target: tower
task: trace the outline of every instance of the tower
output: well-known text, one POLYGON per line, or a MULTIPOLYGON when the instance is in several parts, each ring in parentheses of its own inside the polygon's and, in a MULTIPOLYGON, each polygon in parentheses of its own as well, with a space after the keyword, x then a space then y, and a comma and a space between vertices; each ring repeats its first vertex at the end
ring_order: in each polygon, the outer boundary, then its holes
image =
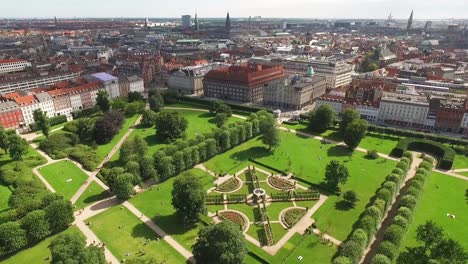
POLYGON ((200 30, 199 29, 199 24, 197 15, 197 11, 195 14, 194 25, 196 31, 200 30))
POLYGON ((227 30, 228 29, 229 30, 231 26, 230 17, 229 12, 227 12, 226 22, 225 26, 227 30))
POLYGON ((407 27, 407 31, 410 31, 412 29, 413 17, 413 9, 408 20, 407 27))
POLYGON ((145 28, 148 28, 148 18, 146 18, 145 21, 145 28))
POLYGON ((309 30, 308 30, 305 36, 306 44, 309 45, 310 45, 310 43, 312 40, 312 35, 309 30))
POLYGON ((56 27, 58 24, 58 22, 56 16, 54 18, 54 23, 56 27))

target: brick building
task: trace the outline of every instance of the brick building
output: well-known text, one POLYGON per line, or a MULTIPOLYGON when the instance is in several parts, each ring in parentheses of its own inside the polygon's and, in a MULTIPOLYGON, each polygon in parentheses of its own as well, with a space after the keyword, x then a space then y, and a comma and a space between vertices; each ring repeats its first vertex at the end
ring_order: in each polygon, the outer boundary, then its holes
POLYGON ((204 96, 248 103, 260 103, 263 99, 263 88, 274 82, 281 82, 284 77, 284 71, 282 66, 273 66, 261 65, 246 64, 242 65, 218 68, 207 73, 203 81, 204 91, 204 96))
POLYGON ((9 101, 5 101, 7 102, 0 102, 0 125, 7 129, 14 129, 18 127, 24 122, 22 112, 19 106, 15 102, 9 101))

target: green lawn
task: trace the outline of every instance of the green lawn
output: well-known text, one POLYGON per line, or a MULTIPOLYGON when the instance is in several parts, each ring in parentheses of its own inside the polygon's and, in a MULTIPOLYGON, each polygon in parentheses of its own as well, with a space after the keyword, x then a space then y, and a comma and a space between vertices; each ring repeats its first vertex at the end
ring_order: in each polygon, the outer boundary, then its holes
POLYGON ((281 263, 285 263, 289 264, 296 263, 331 263, 333 256, 337 250, 337 246, 331 246, 326 244, 322 244, 319 237, 315 235, 308 235, 302 238, 296 247, 291 250, 289 254, 281 263), (298 260, 299 255, 303 257, 302 261, 298 260))
POLYGON ((468 168, 468 156, 467 156, 460 154, 456 154, 455 159, 453 164, 452 169, 463 169, 468 168))
POLYGON ((468 177, 468 172, 457 172, 457 174, 468 177))
POLYGON ((50 183, 57 193, 63 194, 66 199, 70 199, 87 179, 88 177, 84 172, 70 161, 64 160, 46 166, 41 168, 39 172, 43 175, 46 180, 50 183))
MULTIPOLYGON (((191 250, 191 246, 195 243, 201 224, 197 224, 192 226, 183 226, 183 220, 178 218, 171 203, 172 197, 171 193, 174 177, 164 182, 153 186, 151 190, 146 191, 133 197, 130 202, 147 216, 153 219, 153 221, 176 240, 183 245, 186 249, 191 250)), ((199 177, 205 189, 207 190, 212 187, 214 178, 210 175, 199 169, 193 169, 189 171, 199 177)))
POLYGON ((0 185, 0 211, 10 208, 9 207, 8 201, 11 194, 11 192, 9 188, 3 185, 0 185))
POLYGON ((432 172, 426 184, 421 198, 415 211, 414 217, 404 244, 406 246, 415 246, 416 242, 415 235, 417 226, 423 224, 430 219, 443 228, 446 236, 455 239, 463 245, 466 251, 468 251, 468 199, 467 195, 468 189, 468 181, 462 180, 434 172, 432 172), (447 213, 454 214, 456 218, 447 217, 447 213))
POLYGON ((91 223, 90 227, 101 241, 103 241, 116 258, 120 260, 128 258, 140 257, 140 250, 146 251, 146 257, 150 257, 156 259, 158 263, 164 261, 167 263, 185 263, 185 258, 180 254, 166 242, 158 237, 156 233, 147 226, 136 216, 127 209, 120 206, 115 206, 89 219, 91 223), (131 255, 128 257, 124 256, 127 251, 131 255), (151 240, 149 244, 145 245, 147 239, 151 240), (118 227, 123 225, 123 229, 118 227))
POLYGON ((269 206, 268 205, 266 209, 271 221, 280 221, 280 213, 285 209, 290 207, 294 207, 293 203, 291 202, 273 202, 269 206))
MULTIPOLYGON (((48 247, 53 239, 59 234, 57 234, 46 239, 37 244, 32 247, 25 249, 6 259, 0 261, 0 263, 5 264, 13 264, 46 263, 51 263, 51 259, 47 260, 51 255, 50 251, 48 247)), ((83 237, 84 236, 75 225, 66 230, 61 233, 60 234, 70 234, 77 235, 83 237)))
POLYGON ((75 211, 83 208, 91 204, 100 200, 104 199, 109 196, 109 193, 102 188, 99 184, 94 181, 93 181, 82 194, 74 204, 74 209, 75 211))
POLYGON ((98 158, 101 162, 106 157, 125 134, 130 128, 137 119, 138 119, 139 115, 134 115, 133 117, 125 118, 124 125, 123 123, 122 127, 119 132, 109 143, 101 145, 98 145, 96 152, 98 158))

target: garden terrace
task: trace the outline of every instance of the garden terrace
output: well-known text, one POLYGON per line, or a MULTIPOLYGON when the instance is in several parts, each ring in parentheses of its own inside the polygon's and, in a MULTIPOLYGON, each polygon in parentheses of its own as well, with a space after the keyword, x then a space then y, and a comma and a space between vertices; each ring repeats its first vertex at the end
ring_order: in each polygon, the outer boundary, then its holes
POLYGON ((305 215, 306 211, 306 209, 302 208, 290 208, 292 209, 288 209, 284 212, 283 213, 281 217, 281 221, 289 228, 293 226, 305 215))
POLYGON ((231 211, 227 210, 229 211, 224 211, 217 213, 219 214, 217 215, 226 220, 229 220, 240 226, 241 230, 245 230, 248 226, 248 219, 245 219, 245 217, 235 211, 231 211))
POLYGON ((268 182, 271 186, 280 190, 286 191, 289 190, 294 189, 295 187, 294 183, 291 182, 285 179, 275 176, 271 176, 269 177, 268 178, 268 182))
POLYGON ((240 180, 235 177, 232 177, 228 179, 220 184, 216 187, 216 191, 221 192, 227 193, 232 192, 238 189, 241 185, 242 184, 240 180))

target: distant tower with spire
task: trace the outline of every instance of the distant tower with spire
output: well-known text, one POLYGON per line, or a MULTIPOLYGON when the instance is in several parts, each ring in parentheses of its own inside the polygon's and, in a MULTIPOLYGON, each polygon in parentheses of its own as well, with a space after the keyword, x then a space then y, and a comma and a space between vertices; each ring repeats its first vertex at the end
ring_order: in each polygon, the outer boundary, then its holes
POLYGON ((199 31, 199 23, 197 14, 197 10, 195 13, 194 26, 195 30, 198 31, 199 31))
POLYGON ((55 26, 58 26, 58 23, 57 18, 58 17, 54 16, 54 22, 55 26))
POLYGON ((228 11, 227 13, 225 26, 227 30, 230 30, 231 27, 230 16, 228 11))
POLYGON ((410 16, 408 20, 407 27, 407 31, 410 31, 412 29, 413 19, 413 11, 412 9, 410 16))

